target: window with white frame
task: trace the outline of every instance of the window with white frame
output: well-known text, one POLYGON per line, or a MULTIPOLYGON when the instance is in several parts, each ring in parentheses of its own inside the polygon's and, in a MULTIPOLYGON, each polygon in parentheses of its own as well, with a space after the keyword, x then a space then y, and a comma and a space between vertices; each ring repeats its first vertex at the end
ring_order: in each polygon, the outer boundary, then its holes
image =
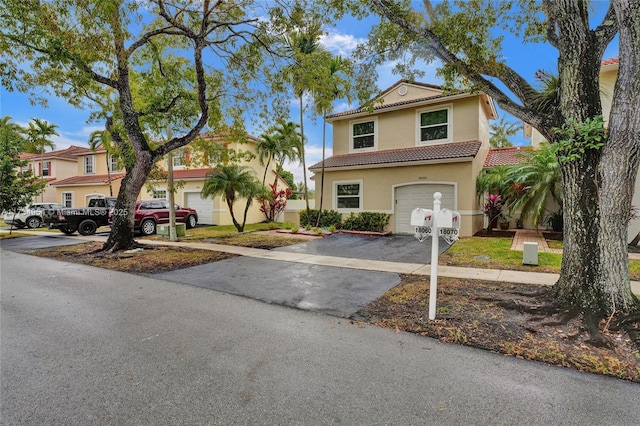
POLYGON ((428 110, 421 110, 417 112, 418 117, 418 128, 417 141, 418 145, 447 141, 451 139, 452 110, 451 106, 432 108, 428 110))
POLYGON ((377 118, 365 120, 350 123, 351 151, 367 150, 375 150, 377 147, 377 118))
POLYGON ((153 190, 152 197, 152 198, 157 199, 166 199, 167 197, 167 191, 165 190, 153 190))
POLYGON ((83 170, 84 174, 94 174, 95 172, 95 156, 91 155, 89 156, 85 156, 83 162, 83 170))
POLYGON ((63 207, 68 208, 74 207, 73 206, 73 192, 63 192, 62 195, 62 203, 63 207))
POLYGON ((173 167, 184 167, 186 163, 186 152, 184 148, 181 148, 174 151, 172 156, 173 160, 173 167))
POLYGON ((117 157, 110 155, 108 155, 108 159, 109 171, 111 172, 115 172, 119 170, 120 168, 119 166, 117 157))
POLYGON ((42 162, 42 176, 51 176, 50 164, 51 164, 50 162, 46 161, 47 162, 42 162))
POLYGON ((335 205, 338 210, 360 210, 362 207, 362 182, 355 181, 357 182, 335 182, 335 205))

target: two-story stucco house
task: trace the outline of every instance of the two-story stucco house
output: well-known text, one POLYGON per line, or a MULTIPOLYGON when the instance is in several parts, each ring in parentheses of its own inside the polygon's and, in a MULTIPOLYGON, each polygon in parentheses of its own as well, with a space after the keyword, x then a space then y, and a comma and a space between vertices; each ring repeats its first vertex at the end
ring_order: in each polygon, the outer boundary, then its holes
POLYGON ((33 171, 35 175, 40 177, 47 182, 47 184, 42 194, 35 196, 33 202, 57 203, 61 201, 57 195, 54 183, 59 182, 71 177, 76 176, 77 170, 78 153, 87 151, 87 148, 76 146, 70 146, 69 148, 47 152, 40 154, 22 153, 19 158, 28 161, 27 168, 33 171))
POLYGON ((56 201, 66 207, 82 207, 87 206, 89 199, 108 196, 117 196, 124 173, 123 169, 115 158, 110 156, 104 148, 98 146, 95 151, 88 148, 77 147, 73 155, 75 159, 75 171, 74 175, 65 179, 53 181, 50 185, 55 188, 56 196, 56 201))
MULTIPOLYGON (((211 160, 204 157, 197 149, 187 146, 174 152, 172 157, 174 182, 180 182, 176 189, 174 197, 176 203, 182 206, 190 207, 197 210, 199 223, 204 224, 229 225, 233 224, 227 204, 221 196, 212 197, 202 197, 201 192, 207 176, 213 169, 211 160)), ((245 143, 229 142, 219 135, 203 134, 197 138, 212 143, 223 144, 226 148, 235 152, 249 152, 255 156, 250 160, 240 162, 242 166, 248 167, 255 177, 261 181, 266 167, 260 164, 257 155, 257 146, 261 140, 249 134, 245 143)), ((167 198, 167 180, 151 182, 143 188, 142 199, 161 198, 167 198)), ((264 215, 259 209, 261 205, 257 202, 253 202, 247 214, 247 223, 258 223, 265 219, 264 215)), ((279 188, 286 187, 286 182, 276 175, 276 166, 272 160, 267 174, 266 184, 272 183, 277 178, 279 188)), ((234 208, 236 219, 241 220, 246 201, 245 199, 238 199, 234 208)), ((166 160, 160 165, 163 169, 167 168, 166 160)))
POLYGON ((415 207, 432 208, 434 192, 442 192, 442 207, 458 211, 461 215, 461 236, 471 236, 483 227, 483 214, 475 191, 476 179, 483 166, 489 147, 489 120, 497 118, 494 100, 484 93, 447 93, 438 86, 401 80, 381 93, 376 100, 373 109, 360 108, 327 116, 327 121, 333 125, 333 156, 325 160, 324 189, 320 185, 321 162, 310 167, 316 184, 316 205, 319 205, 320 190, 324 193, 324 208, 332 209, 344 214, 365 211, 383 212, 391 215, 389 230, 396 233, 413 233, 414 229, 410 224, 410 213, 415 207))

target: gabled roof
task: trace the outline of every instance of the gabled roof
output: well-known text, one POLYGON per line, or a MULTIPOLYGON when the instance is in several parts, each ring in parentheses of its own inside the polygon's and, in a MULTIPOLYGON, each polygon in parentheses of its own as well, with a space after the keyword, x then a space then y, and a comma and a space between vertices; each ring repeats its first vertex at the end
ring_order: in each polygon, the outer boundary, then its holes
POLYGON ((524 161, 522 154, 523 151, 527 151, 531 149, 531 147, 521 147, 510 147, 490 149, 484 163, 484 167, 491 167, 503 165, 519 164, 524 161))
POLYGON ((54 159, 76 160, 78 155, 81 155, 92 152, 89 148, 71 145, 70 147, 63 150, 59 150, 47 152, 44 153, 44 155, 36 153, 37 154, 29 153, 21 153, 19 157, 23 160, 40 160, 41 158, 45 160, 54 159))
MULTIPOLYGON (((97 184, 96 185, 108 184, 109 180, 109 175, 83 175, 81 176, 75 176, 52 183, 50 184, 53 186, 66 186, 87 185, 97 184)), ((126 175, 123 173, 112 173, 111 176, 111 181, 122 179, 126 175)))
POLYGON ((327 121, 332 122, 343 117, 359 115, 365 115, 373 113, 389 111, 400 109, 409 106, 425 104, 430 104, 448 100, 467 98, 475 96, 482 96, 486 98, 486 102, 489 115, 498 118, 493 99, 484 93, 475 93, 459 91, 454 91, 447 93, 443 93, 443 88, 439 86, 425 83, 415 82, 410 82, 407 80, 400 80, 391 86, 379 93, 374 99, 380 99, 400 85, 404 84, 422 87, 429 90, 424 92, 427 93, 437 91, 438 93, 422 97, 408 99, 392 103, 376 104, 372 107, 359 107, 355 109, 333 114, 327 116, 327 121))
MULTIPOLYGON (((458 160, 475 158, 482 144, 480 141, 466 141, 468 142, 450 143, 435 145, 431 145, 420 147, 351 154, 338 155, 329 158, 325 160, 325 169, 352 168, 392 165, 410 165, 415 163, 458 160)), ((323 162, 319 162, 308 168, 311 170, 320 170, 323 162)))

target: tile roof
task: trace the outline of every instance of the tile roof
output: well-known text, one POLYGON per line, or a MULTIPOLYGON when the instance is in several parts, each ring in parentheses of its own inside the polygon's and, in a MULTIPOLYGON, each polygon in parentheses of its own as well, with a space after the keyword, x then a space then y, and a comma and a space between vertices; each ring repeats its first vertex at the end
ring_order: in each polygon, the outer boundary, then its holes
MULTIPOLYGON (((468 142, 451 143, 411 148, 380 151, 339 155, 331 157, 325 160, 325 168, 337 168, 391 164, 453 159, 460 158, 474 158, 477 154, 482 144, 480 141, 466 141, 468 142)), ((321 168, 322 162, 319 162, 310 167, 311 170, 321 168)))
MULTIPOLYGON (((376 105, 372 108, 374 112, 387 109, 433 100, 444 99, 454 96, 467 95, 471 95, 470 93, 464 92, 457 92, 453 93, 441 94, 427 97, 412 99, 388 104, 376 105)), ((329 119, 370 112, 369 108, 361 107, 359 108, 329 115, 326 117, 329 119)))
MULTIPOLYGON (((109 175, 84 175, 82 176, 75 176, 52 183, 50 184, 53 186, 71 186, 75 185, 102 184, 107 184, 109 181, 109 175)), ((126 175, 123 173, 112 173, 111 176, 111 182, 122 178, 126 175)))
POLYGON ((207 174, 214 170, 213 168, 204 168, 200 169, 196 169, 174 170, 173 173, 174 179, 202 179, 206 178, 207 174))
POLYGON ((500 148, 490 149, 484 163, 484 167, 492 167, 502 165, 518 164, 525 160, 521 154, 522 152, 530 149, 530 147, 506 147, 504 148, 500 148))
POLYGON ((36 153, 37 154, 29 153, 21 153, 20 158, 24 160, 29 160, 33 159, 38 160, 41 158, 48 159, 52 159, 59 158, 75 160, 77 156, 92 152, 89 148, 71 145, 68 149, 46 152, 45 152, 43 158, 42 154, 36 153))
POLYGON ((619 64, 619 57, 615 57, 617 58, 612 58, 604 60, 601 61, 601 66, 603 66, 615 64, 619 64))

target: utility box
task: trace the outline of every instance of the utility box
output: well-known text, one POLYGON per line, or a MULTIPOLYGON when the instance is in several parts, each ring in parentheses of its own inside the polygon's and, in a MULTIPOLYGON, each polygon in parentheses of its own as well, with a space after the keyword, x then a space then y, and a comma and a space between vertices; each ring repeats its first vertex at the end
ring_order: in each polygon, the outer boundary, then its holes
MULTIPOLYGON (((157 225, 156 230, 157 235, 162 237, 169 238, 170 236, 170 226, 167 224, 163 224, 161 225, 157 225)), ((186 223, 175 223, 176 231, 176 237, 186 236, 186 223)))
POLYGON ((538 266, 538 243, 534 242, 524 242, 523 247, 523 265, 533 265, 538 266))

